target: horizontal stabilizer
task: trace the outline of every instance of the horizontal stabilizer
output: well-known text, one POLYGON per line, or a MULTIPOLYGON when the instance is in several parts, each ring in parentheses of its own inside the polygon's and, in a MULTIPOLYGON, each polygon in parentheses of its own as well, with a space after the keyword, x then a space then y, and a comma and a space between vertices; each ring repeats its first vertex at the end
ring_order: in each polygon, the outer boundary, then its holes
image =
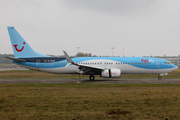
POLYGON ((26 62, 28 60, 20 59, 12 57, 4 56, 7 58, 11 60, 13 60, 21 62, 26 62))

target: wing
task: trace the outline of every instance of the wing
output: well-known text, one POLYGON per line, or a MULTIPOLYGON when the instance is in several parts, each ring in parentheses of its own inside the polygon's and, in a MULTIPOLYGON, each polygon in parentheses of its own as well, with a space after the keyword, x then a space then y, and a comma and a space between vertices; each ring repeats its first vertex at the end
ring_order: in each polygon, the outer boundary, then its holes
POLYGON ((91 73, 95 72, 99 72, 105 70, 104 68, 100 67, 87 65, 81 64, 76 63, 72 61, 72 60, 66 52, 67 51, 63 51, 65 56, 68 63, 66 67, 70 65, 71 64, 77 66, 79 66, 78 70, 79 69, 77 72, 83 74, 91 73))

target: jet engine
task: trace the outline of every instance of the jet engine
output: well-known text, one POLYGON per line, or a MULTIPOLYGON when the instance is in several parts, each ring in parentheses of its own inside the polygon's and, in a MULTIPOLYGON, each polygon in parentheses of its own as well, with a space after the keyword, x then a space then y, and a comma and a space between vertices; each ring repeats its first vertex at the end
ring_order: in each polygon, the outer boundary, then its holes
POLYGON ((121 70, 119 69, 107 69, 101 72, 101 77, 107 78, 120 77, 121 75, 121 70))

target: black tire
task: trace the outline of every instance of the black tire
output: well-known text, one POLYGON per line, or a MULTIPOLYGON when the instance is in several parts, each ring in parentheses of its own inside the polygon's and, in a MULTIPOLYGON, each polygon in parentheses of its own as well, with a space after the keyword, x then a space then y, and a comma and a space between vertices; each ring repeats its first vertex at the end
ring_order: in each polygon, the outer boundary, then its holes
POLYGON ((92 75, 90 75, 89 78, 92 82, 93 81, 95 80, 95 77, 92 75))
POLYGON ((163 79, 159 76, 158 79, 159 80, 163 79))

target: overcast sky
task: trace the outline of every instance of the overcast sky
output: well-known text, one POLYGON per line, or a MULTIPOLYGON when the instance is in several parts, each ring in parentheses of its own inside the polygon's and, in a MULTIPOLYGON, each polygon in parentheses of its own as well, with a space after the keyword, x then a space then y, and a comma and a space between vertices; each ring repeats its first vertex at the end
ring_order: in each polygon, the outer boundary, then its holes
POLYGON ((70 55, 75 55, 78 51, 77 47, 80 47, 79 52, 90 53, 94 55, 112 55, 112 47, 114 47, 114 56, 123 56, 123 47, 125 56, 151 56, 149 55, 158 56, 166 55, 169 56, 180 54, 180 0, 1 0, 0 3, 0 54, 11 54, 13 53, 7 29, 7 26, 14 26, 35 51, 45 54, 58 55, 62 55, 64 49, 70 55))

